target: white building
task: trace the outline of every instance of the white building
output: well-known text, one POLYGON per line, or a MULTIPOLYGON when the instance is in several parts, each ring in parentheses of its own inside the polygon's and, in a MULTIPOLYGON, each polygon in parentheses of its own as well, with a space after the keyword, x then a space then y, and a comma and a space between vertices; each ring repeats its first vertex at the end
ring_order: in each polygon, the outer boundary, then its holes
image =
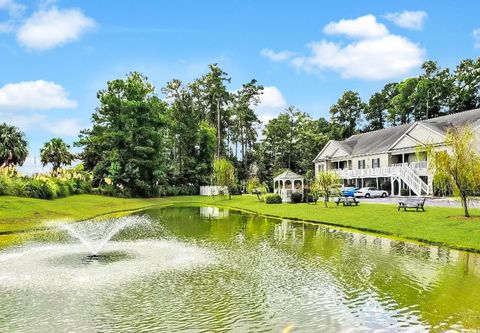
POLYGON ((433 195, 432 177, 431 172, 428 168, 428 161, 426 156, 422 151, 426 145, 434 145, 438 150, 446 149, 444 142, 447 129, 453 126, 471 126, 477 138, 480 137, 480 108, 405 125, 397 126, 375 131, 354 135, 343 141, 330 140, 314 160, 316 173, 326 170, 336 170, 343 181, 344 186, 354 186, 358 187, 369 186, 387 189, 394 195, 401 195, 401 188, 413 195, 433 195))

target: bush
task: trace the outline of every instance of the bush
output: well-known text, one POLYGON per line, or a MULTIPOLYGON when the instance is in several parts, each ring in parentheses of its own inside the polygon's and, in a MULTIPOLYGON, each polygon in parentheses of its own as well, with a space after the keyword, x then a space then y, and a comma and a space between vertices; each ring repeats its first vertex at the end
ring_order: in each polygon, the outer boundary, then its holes
POLYGON ((303 193, 298 192, 294 192, 293 194, 292 192, 291 198, 291 202, 294 203, 298 203, 302 202, 303 197, 302 194, 303 193))
POLYGON ((198 195, 199 193, 199 189, 197 186, 189 185, 175 186, 177 185, 169 185, 167 186, 160 186, 159 185, 158 190, 156 195, 161 196, 173 196, 192 195, 198 195))
POLYGON ((91 175, 83 170, 79 167, 73 169, 63 170, 59 170, 55 172, 31 176, 22 176, 10 168, 0 168, 0 195, 5 195, 29 197, 43 199, 53 199, 61 197, 66 197, 73 194, 84 193, 91 193, 91 175))
POLYGON ((265 195, 265 202, 268 204, 278 204, 282 203, 282 199, 280 195, 273 193, 274 194, 269 194, 265 195))
POLYGON ((408 196, 409 194, 409 190, 407 189, 401 189, 400 194, 401 192, 401 196, 408 196))

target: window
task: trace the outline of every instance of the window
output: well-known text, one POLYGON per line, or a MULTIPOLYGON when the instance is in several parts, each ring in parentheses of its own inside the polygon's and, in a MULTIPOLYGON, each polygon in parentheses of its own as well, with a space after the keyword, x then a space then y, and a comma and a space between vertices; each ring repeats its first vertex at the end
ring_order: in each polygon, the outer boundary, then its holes
POLYGON ((372 168, 379 168, 380 166, 380 158, 374 158, 376 159, 372 159, 372 168))
POLYGON ((365 160, 358 160, 358 169, 365 169, 365 160))

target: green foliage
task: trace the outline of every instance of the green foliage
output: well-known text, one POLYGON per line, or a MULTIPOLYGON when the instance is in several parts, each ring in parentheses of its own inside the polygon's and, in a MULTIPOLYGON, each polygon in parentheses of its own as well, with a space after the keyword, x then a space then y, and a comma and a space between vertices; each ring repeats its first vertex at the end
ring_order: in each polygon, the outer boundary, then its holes
POLYGON ((324 206, 328 208, 328 202, 331 196, 335 195, 339 195, 340 191, 340 179, 337 173, 329 171, 325 171, 323 172, 319 172, 315 180, 311 186, 311 193, 314 197, 318 198, 322 196, 324 197, 324 206))
POLYGON ((84 150, 81 157, 84 162, 85 167, 93 172, 95 183, 101 186, 104 178, 111 179, 113 191, 125 196, 152 196, 157 195, 159 185, 166 184, 167 167, 165 161, 168 111, 166 103, 160 100, 155 93, 155 87, 142 75, 134 71, 124 80, 119 79, 107 82, 107 88, 96 93, 101 104, 92 117, 93 125, 92 129, 82 131, 77 145, 82 146, 84 150))
POLYGON ((336 124, 341 127, 342 134, 342 138, 347 138, 355 134, 356 134, 359 123, 360 118, 367 106, 362 101, 358 93, 351 91, 346 91, 338 100, 336 104, 332 105, 330 109, 331 119, 332 123, 336 124))
POLYGON ((161 186, 159 192, 159 196, 179 196, 194 195, 198 195, 199 189, 197 186, 179 186, 174 185, 170 186, 161 186))
POLYGON ((282 203, 282 199, 280 195, 275 193, 265 194, 265 203, 270 204, 280 204, 282 203))
POLYGON ((91 175, 83 170, 81 165, 71 169, 59 169, 54 172, 28 177, 20 175, 16 172, 12 172, 11 168, 0 168, 0 195, 18 196, 42 199, 54 199, 64 197, 75 194, 79 194, 90 193, 92 189, 91 184, 91 175))
POLYGON ((52 138, 49 142, 45 143, 43 147, 40 151, 41 162, 44 166, 51 162, 54 171, 57 171, 62 165, 66 166, 72 163, 76 156, 70 152, 70 146, 65 143, 61 138, 52 138))
POLYGON ((467 126, 465 127, 452 127, 448 129, 445 140, 445 144, 449 151, 438 151, 432 146, 427 147, 427 153, 430 161, 429 166, 434 172, 434 186, 444 190, 453 189, 455 195, 460 197, 464 211, 465 217, 469 217, 468 204, 468 197, 480 192, 480 156, 477 151, 478 144, 475 140, 473 130, 467 126))
POLYGON ((27 142, 24 133, 14 126, 10 126, 5 123, 0 124, 0 167, 20 165, 21 166, 24 162, 28 154, 27 142))
POLYGON ((240 163, 238 163, 238 172, 241 179, 246 179, 249 175, 249 168, 253 160, 250 153, 253 148, 257 140, 257 128, 260 123, 260 121, 252 108, 260 103, 259 97, 262 93, 264 87, 257 85, 257 80, 251 80, 251 82, 245 84, 236 92, 232 96, 230 127, 232 138, 235 143, 235 158, 238 158, 238 147, 240 144, 240 163))
POLYGON ((229 197, 231 197, 233 188, 236 184, 235 169, 232 163, 226 159, 222 158, 214 160, 213 169, 213 181, 216 186, 224 187, 228 189, 229 197))
POLYGON ((303 197, 302 194, 303 193, 297 192, 293 192, 291 196, 291 202, 294 203, 298 203, 302 202, 303 197))
POLYGON ((268 187, 265 183, 261 183, 258 178, 259 177, 253 177, 248 180, 246 184, 246 188, 247 192, 252 194, 256 194, 259 201, 264 201, 264 196, 268 191, 268 187))

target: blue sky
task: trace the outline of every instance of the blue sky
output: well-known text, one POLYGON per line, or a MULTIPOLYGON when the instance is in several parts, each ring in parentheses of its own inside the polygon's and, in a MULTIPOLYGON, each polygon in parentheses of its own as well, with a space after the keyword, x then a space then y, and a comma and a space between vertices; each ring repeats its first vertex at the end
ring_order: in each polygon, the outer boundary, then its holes
POLYGON ((31 154, 23 170, 32 171, 34 157, 43 143, 53 137, 60 136, 70 143, 74 142, 80 129, 89 126, 91 113, 97 105, 96 91, 104 87, 107 80, 121 77, 135 69, 147 75, 159 90, 172 77, 188 82, 206 72, 208 63, 218 63, 232 78, 231 91, 253 78, 266 87, 263 103, 258 109, 262 119, 269 119, 288 105, 294 105, 316 117, 328 115, 328 109, 346 89, 357 90, 365 100, 386 83, 418 74, 420 65, 426 59, 437 60, 441 66, 454 67, 461 59, 479 57, 480 50, 480 22, 478 18, 480 1, 380 1, 376 0, 348 1, 115 1, 40 1, 0 0, 0 120, 20 127, 28 137, 31 154))

